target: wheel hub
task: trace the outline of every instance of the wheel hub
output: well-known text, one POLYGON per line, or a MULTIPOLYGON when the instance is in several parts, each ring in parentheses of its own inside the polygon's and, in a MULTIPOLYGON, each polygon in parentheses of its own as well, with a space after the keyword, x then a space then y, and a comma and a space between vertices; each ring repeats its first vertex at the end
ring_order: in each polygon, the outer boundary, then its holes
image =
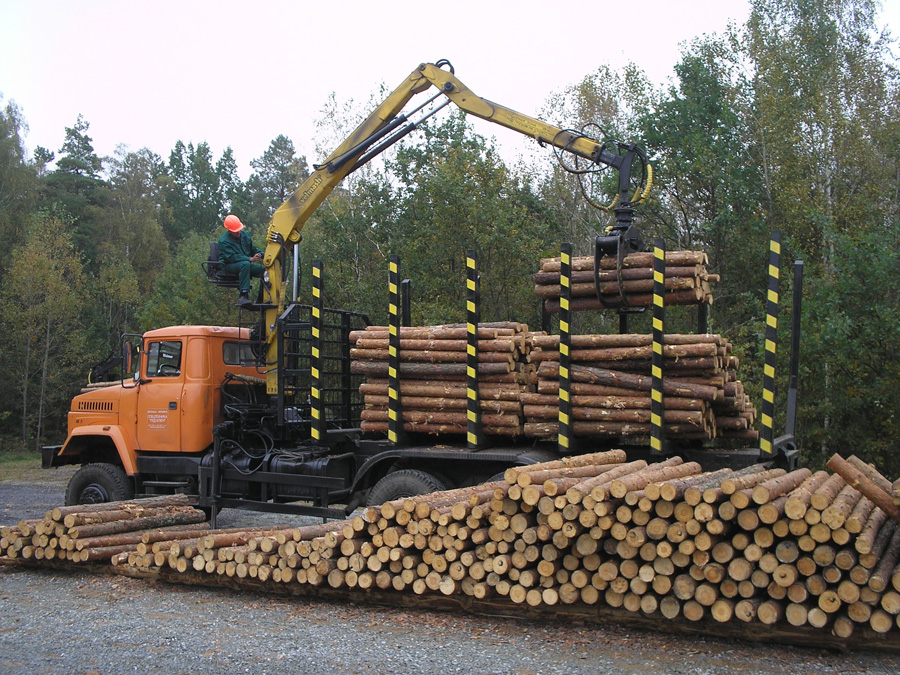
POLYGON ((80 496, 79 503, 84 504, 96 504, 110 501, 109 495, 104 486, 96 483, 92 483, 85 487, 82 491, 80 496))

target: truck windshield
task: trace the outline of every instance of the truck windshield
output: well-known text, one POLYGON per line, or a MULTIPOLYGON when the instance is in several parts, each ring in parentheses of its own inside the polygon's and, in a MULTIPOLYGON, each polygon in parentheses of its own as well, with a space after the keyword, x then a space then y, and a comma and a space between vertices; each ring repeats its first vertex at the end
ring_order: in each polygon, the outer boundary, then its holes
POLYGON ((151 342, 148 347, 147 368, 146 376, 151 377, 172 377, 180 375, 182 343, 173 341, 162 341, 158 342, 151 342))

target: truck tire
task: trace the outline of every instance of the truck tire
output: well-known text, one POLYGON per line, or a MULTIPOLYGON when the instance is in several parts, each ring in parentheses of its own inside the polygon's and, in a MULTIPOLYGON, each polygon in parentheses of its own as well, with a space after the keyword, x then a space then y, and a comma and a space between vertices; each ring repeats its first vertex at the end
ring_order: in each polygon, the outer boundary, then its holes
POLYGON ((446 490, 446 485, 434 475, 421 470, 403 469, 388 474, 377 483, 369 493, 368 506, 375 506, 398 499, 446 490))
POLYGON ((86 464, 74 474, 68 483, 65 502, 67 506, 82 504, 91 504, 132 499, 134 495, 134 484, 121 467, 106 463, 86 464))

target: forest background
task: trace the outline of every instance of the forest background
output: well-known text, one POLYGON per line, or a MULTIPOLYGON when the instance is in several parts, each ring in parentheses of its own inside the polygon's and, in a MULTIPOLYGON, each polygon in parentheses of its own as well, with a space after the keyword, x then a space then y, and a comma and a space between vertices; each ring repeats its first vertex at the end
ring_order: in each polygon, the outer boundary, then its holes
MULTIPOLYGON (((833 452, 856 453, 892 476, 900 475, 900 93, 895 41, 877 22, 872 0, 753 0, 748 21, 724 34, 699 37, 685 47, 670 86, 656 87, 637 66, 614 70, 602 65, 550 96, 539 116, 560 127, 582 129, 644 146, 655 167, 654 191, 636 215, 644 238, 664 237, 667 248, 708 251, 711 271, 721 275, 709 327, 732 341, 741 360, 739 375, 758 406, 761 396, 769 236, 775 229, 783 233, 777 410, 784 411, 792 260, 805 261, 798 430, 804 463, 819 467, 833 452)), ((309 161, 281 134, 251 164, 254 173, 242 182, 230 147, 216 159, 206 143, 177 143, 166 160, 145 148, 99 158, 92 147, 89 121, 79 115, 57 151, 39 147, 29 155, 22 140, 28 123, 11 97, 0 111, 0 369, 0 450, 31 450, 64 440, 69 400, 85 383, 89 368, 117 350, 120 336, 170 324, 236 324, 233 293, 207 284, 200 266, 227 213, 239 214, 261 248, 270 216, 309 174, 309 161)), ((387 255, 400 254, 404 276, 413 280, 413 324, 449 323, 464 318, 464 256, 473 247, 480 257, 484 321, 514 319, 538 326, 541 319, 532 281, 541 257, 556 255, 565 240, 583 255, 610 218, 587 205, 571 175, 561 170, 550 152, 506 163, 492 141, 480 136, 458 111, 435 120, 344 181, 307 223, 301 248, 301 298, 307 296, 309 261, 319 257, 325 264, 327 306, 363 311, 378 323, 387 317, 387 255)), ((336 94, 322 104, 313 162, 325 158, 388 92, 383 88, 365 102, 342 101, 336 94)), ((583 332, 616 332, 616 316, 581 315, 574 329, 583 332)), ((697 315, 675 308, 667 314, 668 332, 693 332, 697 315)), ((648 331, 647 316, 632 320, 633 331, 648 331)))

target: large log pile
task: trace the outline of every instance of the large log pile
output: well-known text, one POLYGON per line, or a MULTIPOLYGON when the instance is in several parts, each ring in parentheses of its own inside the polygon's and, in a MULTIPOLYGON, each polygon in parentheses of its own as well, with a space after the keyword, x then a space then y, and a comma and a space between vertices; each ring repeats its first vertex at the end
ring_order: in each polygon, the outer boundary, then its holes
MULTIPOLYGON (((488 435, 552 438, 557 435, 559 336, 527 331, 527 327, 512 321, 479 326, 479 394, 483 428, 488 435)), ((757 413, 736 374, 739 363, 730 343, 719 335, 694 335, 666 334, 664 350, 666 432, 671 438, 692 439, 735 438, 754 441, 759 433, 752 428, 757 413)), ((643 334, 572 336, 572 367, 573 434, 579 436, 614 438, 647 437, 650 431, 652 336, 643 334)), ((464 325, 402 327, 400 339, 400 398, 405 431, 438 434, 461 434, 466 432, 466 345, 464 325)), ((352 373, 367 376, 359 391, 364 395, 361 429, 368 432, 386 432, 388 427, 388 329, 382 326, 351 333, 352 373)))
MULTIPOLYGON (((466 325, 455 324, 434 326, 400 328, 400 391, 404 429, 410 432, 442 434, 461 434, 467 431, 466 400, 466 325)), ((524 359, 529 347, 527 326, 516 322, 480 323, 478 330, 478 372, 481 418, 485 434, 516 437, 522 433, 522 411, 518 393, 528 389, 529 374, 535 368, 524 359)), ((349 339, 353 342, 351 372, 367 377, 360 390, 364 397, 361 427, 363 431, 386 432, 388 428, 388 383, 389 327, 370 326, 366 330, 352 332, 349 339)))
POLYGON ((187 495, 171 495, 126 502, 117 502, 54 508, 41 519, 26 520, 13 527, 0 527, 0 556, 10 559, 60 561, 75 563, 107 561, 117 554, 136 550, 143 544, 191 538, 195 538, 209 531, 204 512, 189 506, 187 495))
MULTIPOLYGON (((246 531, 195 532, 177 539, 142 542, 110 557, 118 569, 146 573, 165 569, 169 579, 228 585, 230 580, 252 580, 273 591, 305 588, 354 594, 360 590, 399 592, 427 598, 454 597, 505 603, 507 615, 517 605, 529 607, 529 618, 558 608, 619 610, 665 626, 745 625, 779 640, 819 634, 823 644, 843 645, 853 635, 900 637, 900 527, 893 516, 875 504, 891 497, 876 481, 871 500, 839 473, 768 469, 762 465, 703 474, 699 465, 674 458, 659 463, 625 462, 622 451, 611 451, 507 470, 504 481, 389 502, 345 521, 305 527, 246 531)), ((24 547, 11 546, 5 531, 1 554, 23 558, 24 547)), ((865 467, 858 459, 834 457, 831 463, 846 474, 846 466, 865 467)))
MULTIPOLYGON (((737 376, 738 360, 732 353, 731 343, 717 334, 694 335, 666 334, 663 349, 664 392, 666 433, 670 438, 692 439, 735 438, 754 440, 758 433, 750 427, 755 423, 756 411, 737 376)), ((646 436, 650 433, 651 369, 651 335, 623 334, 619 335, 575 335, 571 337, 573 366, 570 373, 573 410, 573 433, 577 436, 611 437, 646 436)), ((559 336, 533 335, 529 360, 537 365, 537 393, 522 393, 525 435, 537 437, 554 437, 557 432, 559 377, 559 336)))
MULTIPOLYGON (((712 304, 713 300, 710 285, 718 281, 718 276, 709 274, 707 268, 708 258, 705 253, 697 251, 666 251, 665 302, 666 306, 712 304)), ((653 253, 631 253, 624 258, 621 271, 622 287, 629 307, 649 307, 652 303, 653 281, 653 253)), ((575 311, 604 309, 604 305, 598 297, 593 271, 594 257, 573 257, 572 262, 572 298, 571 309, 575 311)), ((541 259, 541 268, 534 278, 536 295, 545 299, 545 309, 553 314, 559 311, 560 281, 560 258, 541 259)), ((619 285, 616 272, 616 260, 608 256, 601 261, 600 292, 609 303, 619 299, 619 285)))

